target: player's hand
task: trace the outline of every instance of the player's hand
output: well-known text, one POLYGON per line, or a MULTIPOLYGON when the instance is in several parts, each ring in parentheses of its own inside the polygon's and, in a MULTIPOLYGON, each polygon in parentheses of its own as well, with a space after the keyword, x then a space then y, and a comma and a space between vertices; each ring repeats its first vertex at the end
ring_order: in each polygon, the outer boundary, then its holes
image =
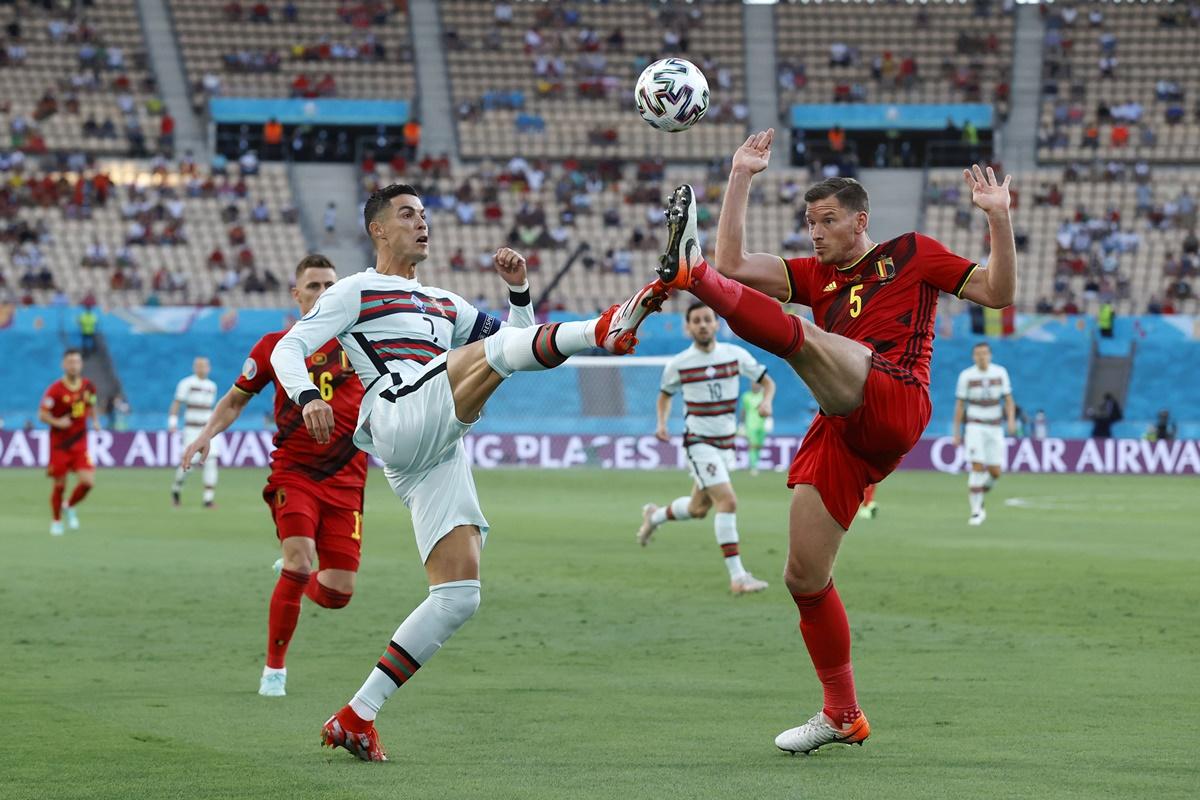
POLYGON ((759 415, 764 418, 770 418, 773 414, 773 410, 771 401, 764 400, 759 404, 758 411, 759 415))
POLYGON ((507 247, 501 247, 494 255, 494 263, 497 271, 505 282, 511 286, 520 286, 526 283, 526 260, 523 255, 507 247))
POLYGON ((333 411, 330 405, 321 399, 313 399, 303 407, 303 418, 308 431, 315 441, 321 444, 327 444, 330 440, 334 426, 334 418, 333 411))
POLYGON ((670 442, 670 435, 665 427, 659 426, 655 432, 655 436, 659 441, 666 442, 670 442))
POLYGON ((1002 183, 998 183, 994 171, 990 166, 986 168, 986 174, 977 164, 963 171, 964 179, 971 191, 972 203, 981 210, 987 213, 1007 213, 1010 207, 1011 200, 1009 190, 1011 175, 1006 176, 1002 183))
POLYGON ((952 438, 952 443, 956 448, 962 446, 962 435, 955 433, 952 438))
POLYGON ((54 419, 53 424, 54 427, 61 430, 65 430, 71 427, 72 422, 71 417, 67 415, 64 415, 54 419))
POLYGON ((210 446, 211 442, 206 436, 199 437, 186 447, 181 457, 180 467, 186 472, 190 470, 194 459, 198 452, 200 457, 197 463, 203 465, 206 461, 209 455, 210 446))
POLYGON ((1007 425, 1007 431, 1010 436, 1016 436, 1017 432, 1017 426, 1015 422, 1009 422, 1007 425))
POLYGON ((753 134, 735 151, 732 161, 732 171, 742 171, 752 175, 761 172, 767 168, 769 162, 774 133, 774 128, 768 128, 767 130, 753 134))

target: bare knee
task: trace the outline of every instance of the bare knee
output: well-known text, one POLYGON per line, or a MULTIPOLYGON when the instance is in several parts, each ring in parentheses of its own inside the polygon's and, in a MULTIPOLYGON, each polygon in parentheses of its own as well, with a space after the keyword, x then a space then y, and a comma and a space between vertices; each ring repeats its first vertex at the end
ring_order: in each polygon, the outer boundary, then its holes
POLYGON ((992 477, 992 478, 997 479, 1001 476, 1001 468, 998 466, 988 466, 988 471, 992 477))
POLYGON ((318 581, 325 587, 332 591, 345 596, 345 601, 338 606, 331 607, 340 607, 348 604, 350 597, 354 593, 356 573, 348 570, 334 569, 322 569, 319 574, 318 581))
POLYGON ((705 495, 700 498, 693 498, 689 504, 688 511, 691 518, 696 519, 702 519, 706 517, 709 510, 713 504, 705 495))
POLYGON ((297 572, 307 575, 312 571, 312 567, 315 556, 315 543, 311 538, 300 536, 291 536, 284 539, 281 545, 282 552, 283 568, 293 572, 297 572))
POLYGON ((793 555, 788 558, 784 573, 785 584, 792 595, 812 594, 821 591, 829 582, 831 578, 830 571, 822 565, 809 563, 797 556, 793 555))

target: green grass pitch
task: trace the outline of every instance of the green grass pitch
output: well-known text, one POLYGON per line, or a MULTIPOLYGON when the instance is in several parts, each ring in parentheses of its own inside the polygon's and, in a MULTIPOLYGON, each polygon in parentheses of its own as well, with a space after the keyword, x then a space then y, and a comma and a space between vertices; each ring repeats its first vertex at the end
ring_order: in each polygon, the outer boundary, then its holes
POLYGON ((259 494, 264 474, 248 470, 223 471, 216 511, 200 509, 198 475, 185 488, 185 508, 169 507, 167 471, 105 471, 80 513, 83 529, 53 540, 47 533, 49 483, 40 472, 0 470, 0 542, 5 578, 0 584, 0 796, 26 798, 680 798, 1000 798, 1195 797, 1200 686, 1200 539, 1195 521, 1197 479, 1008 476, 990 497, 987 526, 969 529, 962 477, 898 473, 881 486, 879 519, 858 523, 844 546, 836 576, 851 617, 860 700, 876 732, 864 748, 831 748, 809 758, 785 756, 772 746, 776 732, 804 721, 819 705, 820 694, 781 579, 788 494, 778 475, 736 475, 744 562, 773 585, 762 595, 732 599, 709 521, 672 524, 644 551, 632 538, 643 501, 668 501, 688 488, 683 473, 494 471, 477 473, 480 494, 493 527, 485 555, 481 612, 386 707, 378 725, 393 762, 375 766, 318 746, 319 726, 360 684, 401 619, 426 593, 406 511, 374 470, 367 500, 364 564, 354 601, 336 613, 306 603, 289 659, 288 698, 256 696, 277 547, 259 494))

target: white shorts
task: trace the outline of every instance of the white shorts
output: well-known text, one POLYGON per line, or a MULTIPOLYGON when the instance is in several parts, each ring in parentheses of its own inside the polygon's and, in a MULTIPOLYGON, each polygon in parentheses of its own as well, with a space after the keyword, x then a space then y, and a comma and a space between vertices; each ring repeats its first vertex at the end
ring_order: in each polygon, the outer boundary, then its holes
POLYGON ((979 463, 989 466, 1003 466, 1005 460, 1006 450, 1005 439, 1002 425, 991 425, 971 423, 966 423, 964 433, 964 446, 968 462, 979 463))
POLYGON ((382 392, 371 407, 368 422, 373 451, 385 464, 384 473, 392 489, 411 511, 415 536, 421 559, 424 564, 436 543, 458 525, 477 525, 486 540, 488 524, 481 510, 462 438, 472 426, 457 419, 443 355, 429 363, 417 379, 382 392))
POLYGON ((696 443, 685 448, 689 472, 698 487, 704 489, 723 483, 730 483, 730 471, 735 468, 735 452, 732 448, 726 449, 702 443, 696 443))

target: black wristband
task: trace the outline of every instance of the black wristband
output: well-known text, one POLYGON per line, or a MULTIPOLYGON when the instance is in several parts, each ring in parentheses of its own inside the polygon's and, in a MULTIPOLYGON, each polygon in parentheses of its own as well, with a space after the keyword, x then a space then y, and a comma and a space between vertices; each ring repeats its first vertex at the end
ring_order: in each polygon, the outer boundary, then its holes
POLYGON ((520 307, 529 306, 531 303, 531 294, 529 289, 520 292, 509 290, 509 300, 511 305, 520 307))
POLYGON ((297 399, 297 404, 302 408, 312 401, 321 399, 320 392, 316 389, 309 389, 302 392, 297 399))

